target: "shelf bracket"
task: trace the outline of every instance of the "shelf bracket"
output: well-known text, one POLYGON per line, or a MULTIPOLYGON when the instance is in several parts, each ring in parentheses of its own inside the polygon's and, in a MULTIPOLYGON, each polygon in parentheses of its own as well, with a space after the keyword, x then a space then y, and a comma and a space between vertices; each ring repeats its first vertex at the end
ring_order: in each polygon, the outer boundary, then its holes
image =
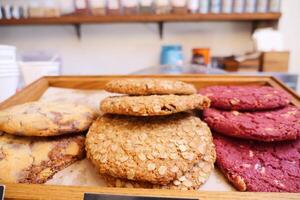
POLYGON ((161 22, 158 22, 159 36, 162 41, 163 38, 164 26, 164 22, 160 21, 161 22))
POLYGON ((79 24, 74 24, 74 26, 77 38, 79 39, 77 40, 81 40, 81 25, 79 24))
POLYGON ((253 21, 252 24, 252 28, 251 32, 254 33, 256 29, 261 28, 265 28, 270 27, 275 29, 276 31, 278 28, 278 20, 272 20, 268 21, 253 21))

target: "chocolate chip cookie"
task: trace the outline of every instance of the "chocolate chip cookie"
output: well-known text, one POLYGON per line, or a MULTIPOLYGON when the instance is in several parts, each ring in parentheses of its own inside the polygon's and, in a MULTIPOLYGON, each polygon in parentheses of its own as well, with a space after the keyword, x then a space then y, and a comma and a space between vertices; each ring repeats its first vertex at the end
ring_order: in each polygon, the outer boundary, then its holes
POLYGON ((241 191, 266 192, 300 192, 300 140, 269 143, 225 137, 218 134, 214 134, 214 142, 216 146, 217 158, 217 166, 220 168, 222 172, 235 187, 237 189, 241 191))
POLYGON ((212 107, 225 110, 251 111, 263 110, 267 110, 285 107, 290 103, 290 96, 284 91, 280 90, 267 86, 212 86, 200 90, 199 93, 207 96, 211 99, 212 103, 212 107))
POLYGON ((7 134, 0 135, 0 182, 27 183, 44 183, 49 179, 57 172, 63 169, 78 160, 82 159, 84 156, 84 144, 85 138, 79 135, 71 136, 60 136, 48 138, 34 137, 25 137, 15 136, 7 134))
POLYGON ((88 107, 82 105, 76 104, 63 103, 53 102, 31 102, 20 105, 14 106, 4 110, 0 111, 0 131, 15 135, 26 136, 52 136, 80 132, 87 130, 93 121, 97 117, 94 111, 88 107))
POLYGON ((190 110, 195 109, 199 109, 208 108, 210 105, 210 101, 207 97, 200 95, 195 94, 196 95, 162 95, 140 96, 125 96, 109 97, 103 100, 100 105, 101 111, 105 113, 125 115, 142 116, 170 115, 171 114, 190 110))
POLYGON ((167 184, 177 178, 182 176, 204 157, 211 140, 211 135, 210 130, 207 125, 198 118, 187 113, 180 113, 165 117, 164 116, 156 117, 133 117, 117 115, 105 115, 97 119, 91 127, 87 135, 86 146, 87 156, 99 170, 101 174, 105 174, 111 176, 130 180, 145 181, 155 184, 167 184))
POLYGON ((106 84, 105 89, 107 91, 115 93, 119 93, 131 95, 152 95, 156 94, 160 95, 167 94, 179 94, 183 95, 194 94, 196 93, 196 89, 193 85, 189 84, 179 81, 160 79, 152 79, 147 78, 143 79, 133 79, 113 80, 111 81, 106 84))

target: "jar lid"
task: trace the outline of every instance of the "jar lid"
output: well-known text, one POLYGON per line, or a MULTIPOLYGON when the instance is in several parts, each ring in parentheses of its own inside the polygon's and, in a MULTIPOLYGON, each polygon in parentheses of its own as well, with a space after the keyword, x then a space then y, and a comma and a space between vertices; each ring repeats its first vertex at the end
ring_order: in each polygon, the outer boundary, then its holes
POLYGON ((192 49, 193 54, 200 54, 204 52, 204 51, 208 51, 209 53, 210 49, 211 48, 196 48, 192 49))
POLYGON ((166 45, 162 46, 162 48, 163 51, 174 50, 182 50, 182 46, 180 45, 166 45))
POLYGON ((169 0, 156 0, 155 3, 157 6, 168 6, 169 4, 169 0))
POLYGON ((141 6, 151 6, 151 5, 153 2, 153 0, 140 0, 139 2, 141 6))

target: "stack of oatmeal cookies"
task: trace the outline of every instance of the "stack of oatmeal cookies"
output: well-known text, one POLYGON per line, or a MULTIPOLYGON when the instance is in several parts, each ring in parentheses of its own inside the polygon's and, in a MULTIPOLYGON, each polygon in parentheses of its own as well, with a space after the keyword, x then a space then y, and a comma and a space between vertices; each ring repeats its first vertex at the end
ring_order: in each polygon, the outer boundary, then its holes
POLYGON ((125 80, 113 80, 106 85, 106 90, 110 92, 125 94, 124 96, 108 97, 101 102, 101 111, 105 114, 97 119, 90 128, 86 140, 86 146, 87 156, 97 168, 106 181, 109 186, 117 187, 166 188, 187 190, 194 189, 198 189, 208 178, 213 168, 215 160, 215 151, 210 130, 207 125, 191 112, 191 110, 208 108, 211 102, 207 97, 197 94, 194 86, 180 81, 176 81, 156 79, 127 79, 125 80))

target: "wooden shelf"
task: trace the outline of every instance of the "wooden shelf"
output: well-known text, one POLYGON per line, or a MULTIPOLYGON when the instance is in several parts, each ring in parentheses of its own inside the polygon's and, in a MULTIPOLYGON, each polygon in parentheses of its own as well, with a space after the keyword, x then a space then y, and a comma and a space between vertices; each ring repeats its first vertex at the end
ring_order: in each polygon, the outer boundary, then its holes
POLYGON ((276 26, 277 23, 281 16, 281 13, 244 13, 242 14, 176 14, 154 15, 133 15, 105 16, 75 15, 58 17, 56 18, 38 18, 16 19, 0 19, 0 26, 15 25, 65 25, 69 24, 74 25, 77 37, 80 39, 81 37, 81 24, 111 23, 158 23, 159 35, 162 39, 163 35, 164 22, 189 22, 212 21, 230 21, 253 22, 253 30, 259 26, 259 24, 266 24, 269 26, 276 26))
POLYGON ((25 25, 56 24, 75 24, 98 23, 128 23, 135 22, 139 23, 154 22, 171 22, 194 21, 272 21, 277 20, 281 17, 281 13, 258 13, 250 14, 246 13, 244 14, 187 14, 181 15, 177 14, 155 15, 136 15, 126 16, 122 15, 118 16, 72 16, 64 16, 56 18, 39 18, 17 19, 9 19, 11 20, 1 19, 0 21, 0 25, 25 25))

